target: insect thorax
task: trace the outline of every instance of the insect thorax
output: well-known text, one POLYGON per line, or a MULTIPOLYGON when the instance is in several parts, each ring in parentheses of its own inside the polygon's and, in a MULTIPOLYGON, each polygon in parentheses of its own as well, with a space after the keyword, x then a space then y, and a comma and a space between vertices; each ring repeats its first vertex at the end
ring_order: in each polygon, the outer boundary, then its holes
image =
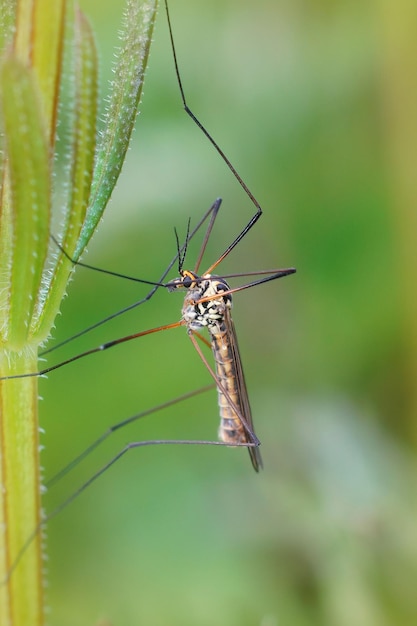
POLYGON ((182 311, 182 316, 189 329, 197 331, 206 326, 210 333, 216 334, 224 332, 225 328, 224 318, 226 309, 231 308, 232 304, 232 299, 231 294, 221 295, 224 292, 231 289, 224 279, 211 276, 208 274, 201 277, 195 276, 195 279, 188 289, 186 294, 182 311))

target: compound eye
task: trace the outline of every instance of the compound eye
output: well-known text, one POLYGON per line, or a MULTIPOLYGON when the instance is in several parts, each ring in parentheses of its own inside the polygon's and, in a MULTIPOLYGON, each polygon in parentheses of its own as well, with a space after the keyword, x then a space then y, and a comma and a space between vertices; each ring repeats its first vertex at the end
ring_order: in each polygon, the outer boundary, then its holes
POLYGON ((186 275, 183 278, 182 282, 184 287, 187 289, 189 289, 191 286, 193 281, 192 280, 190 276, 186 275))

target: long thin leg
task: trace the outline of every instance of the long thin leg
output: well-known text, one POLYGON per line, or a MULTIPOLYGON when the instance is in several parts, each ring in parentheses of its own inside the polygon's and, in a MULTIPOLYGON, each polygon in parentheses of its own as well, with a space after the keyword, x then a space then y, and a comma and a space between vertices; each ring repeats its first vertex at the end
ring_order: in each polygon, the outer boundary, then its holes
POLYGON ((61 252, 74 266, 78 266, 108 275, 132 281, 137 283, 151 285, 157 287, 163 287, 166 285, 164 283, 151 281, 145 279, 141 279, 109 270, 101 268, 85 263, 81 261, 75 261, 65 250, 60 244, 53 234, 49 235, 58 248, 59 248, 61 252))
POLYGON ((0 380, 7 380, 42 376, 87 356, 100 352, 102 352, 115 346, 137 338, 141 337, 161 331, 179 327, 180 326, 184 325, 184 321, 181 321, 136 333, 104 343, 91 349, 74 356, 59 363, 48 367, 36 372, 12 375, 10 376, 0 377, 0 380))
MULTIPOLYGON (((201 303, 216 299, 220 299, 229 294, 236 293, 249 288, 269 282, 292 274, 296 272, 296 268, 286 268, 288 269, 277 270, 273 270, 273 274, 255 281, 253 281, 244 285, 224 291, 222 291, 216 295, 212 295, 199 299, 195 304, 201 303)), ((218 278, 214 279, 218 281, 218 278)))
POLYGON ((195 264, 194 271, 197 274, 209 239, 216 219, 221 205, 221 199, 217 199, 217 204, 211 215, 211 217, 207 228, 205 234, 200 250, 199 255, 195 264))
POLYGON ((195 115, 189 107, 185 96, 178 64, 175 44, 172 29, 170 15, 167 0, 164 0, 167 18, 169 33, 173 55, 175 71, 183 105, 185 111, 210 142, 221 157, 255 207, 256 212, 242 231, 228 247, 218 260, 206 271, 209 273, 229 254, 254 225, 262 214, 262 209, 259 203, 231 162, 215 140, 195 115))

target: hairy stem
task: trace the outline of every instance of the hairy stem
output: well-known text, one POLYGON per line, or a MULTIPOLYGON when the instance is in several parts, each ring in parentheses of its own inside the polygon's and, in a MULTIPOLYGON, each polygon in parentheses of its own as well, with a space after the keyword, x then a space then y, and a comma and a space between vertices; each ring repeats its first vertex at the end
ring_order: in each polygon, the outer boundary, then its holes
MULTIPOLYGON (((37 535, 14 569, 13 566, 22 547, 38 525, 41 519, 39 454, 38 403, 37 377, 24 379, 0 381, 0 568, 0 626, 39 626, 44 623, 44 615, 41 534, 37 535)), ((0 375, 6 376, 21 372, 36 370, 37 359, 34 355, 11 356, 5 353, 1 354, 0 375)))

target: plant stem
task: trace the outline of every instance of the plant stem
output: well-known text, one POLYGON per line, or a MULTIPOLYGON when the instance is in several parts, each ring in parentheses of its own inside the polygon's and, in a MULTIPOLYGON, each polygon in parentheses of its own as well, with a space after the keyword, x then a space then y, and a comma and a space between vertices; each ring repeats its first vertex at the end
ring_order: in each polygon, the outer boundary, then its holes
MULTIPOLYGON (((13 565, 18 557, 20 551, 41 521, 38 410, 38 386, 36 377, 23 379, 0 381, 0 576, 0 626, 41 626, 44 622, 41 533, 37 533, 30 545, 14 568, 13 565)), ((21 372, 36 371, 37 361, 36 356, 25 354, 18 357, 3 352, 0 357, 0 376, 8 376, 21 372)))

